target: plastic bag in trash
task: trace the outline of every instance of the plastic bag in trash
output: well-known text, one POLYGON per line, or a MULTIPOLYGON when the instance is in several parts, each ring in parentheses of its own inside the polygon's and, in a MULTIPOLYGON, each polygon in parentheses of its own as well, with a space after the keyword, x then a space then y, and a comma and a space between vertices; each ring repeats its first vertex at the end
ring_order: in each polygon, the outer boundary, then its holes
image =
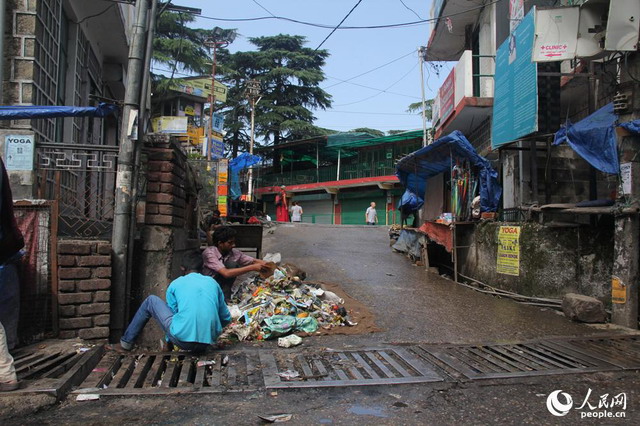
POLYGON ((278 343, 277 343, 279 347, 289 348, 290 347, 296 346, 302 343, 302 338, 294 334, 284 337, 278 338, 278 343))
POLYGON ((232 319, 235 320, 239 318, 243 315, 242 311, 239 309, 238 305, 233 305, 229 307, 229 311, 232 319))
POLYGON ((336 294, 330 291, 326 290, 325 290, 323 295, 320 296, 322 299, 330 303, 339 304, 344 304, 344 299, 341 298, 336 294))
POLYGON ((265 326, 261 329, 263 330, 265 339, 270 339, 286 335, 294 331, 302 331, 310 333, 317 331, 318 327, 317 321, 314 317, 298 318, 293 316, 283 315, 274 315, 264 319, 265 326))
POLYGON ((268 253, 264 255, 263 260, 266 262, 272 262, 276 264, 279 264, 281 261, 281 254, 279 253, 268 253))

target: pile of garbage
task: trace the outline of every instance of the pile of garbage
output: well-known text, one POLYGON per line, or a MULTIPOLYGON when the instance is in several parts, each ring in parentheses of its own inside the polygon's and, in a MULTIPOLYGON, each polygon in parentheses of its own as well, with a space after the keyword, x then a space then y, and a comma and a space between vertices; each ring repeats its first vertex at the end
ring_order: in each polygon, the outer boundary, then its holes
POLYGON ((338 326, 353 326, 358 325, 351 321, 344 305, 344 300, 334 293, 323 289, 321 285, 316 283, 304 282, 305 274, 291 265, 278 266, 274 263, 270 263, 272 273, 247 278, 238 285, 232 295, 233 304, 229 307, 233 322, 223 331, 220 340, 263 340, 279 338, 278 344, 285 347, 294 346, 302 341, 296 336, 287 336, 296 332, 315 333, 319 328, 328 329, 338 326))

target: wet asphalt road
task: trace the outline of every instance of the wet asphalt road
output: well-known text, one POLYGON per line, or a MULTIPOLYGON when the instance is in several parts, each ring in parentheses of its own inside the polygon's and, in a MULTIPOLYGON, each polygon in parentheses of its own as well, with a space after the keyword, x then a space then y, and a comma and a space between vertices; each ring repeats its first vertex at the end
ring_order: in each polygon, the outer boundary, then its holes
POLYGON ((397 342, 454 343, 501 342, 555 336, 571 336, 613 332, 609 326, 590 326, 572 322, 553 310, 525 305, 477 292, 413 265, 404 254, 392 252, 386 227, 297 225, 279 225, 274 233, 266 235, 264 251, 280 251, 284 262, 293 263, 307 271, 308 279, 338 283, 349 294, 369 307, 376 317, 376 323, 384 332, 354 336, 335 336, 317 337, 305 343, 338 346, 344 343, 353 346, 397 342))
MULTIPOLYGON (((159 397, 102 397, 99 401, 76 402, 72 395, 60 405, 2 422, 2 407, 0 403, 0 423, 44 425, 75 424, 87 425, 120 424, 263 425, 256 415, 287 413, 294 415, 289 424, 391 425, 524 424, 638 424, 640 420, 640 373, 632 370, 624 372, 580 374, 463 382, 448 380, 438 383, 407 385, 304 389, 218 394, 190 394, 159 397), (626 393, 629 400, 625 419, 581 420, 579 411, 573 410, 565 417, 555 417, 548 412, 544 401, 553 390, 562 390, 572 395, 576 403, 580 404, 591 388, 594 395, 626 393)), ((477 293, 412 265, 402 254, 390 252, 386 228, 299 226, 283 225, 265 239, 265 250, 282 252, 283 260, 306 269, 309 279, 336 282, 347 292, 375 312, 377 325, 385 331, 364 335, 308 337, 304 339, 303 347, 366 347, 392 342, 500 342, 556 335, 586 335, 607 330, 572 323, 556 313, 477 293)), ((273 347, 272 341, 259 344, 245 343, 239 347, 273 347)))

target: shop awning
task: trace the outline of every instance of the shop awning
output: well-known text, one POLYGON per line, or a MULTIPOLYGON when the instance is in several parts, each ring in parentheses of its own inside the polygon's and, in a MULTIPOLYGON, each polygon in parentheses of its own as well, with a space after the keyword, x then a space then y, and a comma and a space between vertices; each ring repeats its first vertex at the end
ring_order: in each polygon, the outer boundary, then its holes
POLYGON ((461 132, 455 131, 450 134, 421 149, 410 154, 399 161, 396 173, 402 185, 417 194, 425 194, 427 179, 449 170, 453 161, 460 160, 468 160, 471 164, 479 169, 481 206, 481 212, 493 212, 497 211, 502 190, 497 180, 498 175, 488 160, 477 153, 471 144, 461 132))
POLYGON ((55 106, 0 106, 0 120, 33 119, 67 117, 105 117, 118 111, 118 106, 111 104, 101 103, 96 107, 55 106))

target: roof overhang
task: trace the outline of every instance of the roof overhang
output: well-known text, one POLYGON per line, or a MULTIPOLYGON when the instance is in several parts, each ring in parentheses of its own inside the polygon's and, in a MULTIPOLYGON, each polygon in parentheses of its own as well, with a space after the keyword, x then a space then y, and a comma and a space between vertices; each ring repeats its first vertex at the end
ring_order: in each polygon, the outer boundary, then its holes
MULTIPOLYGON (((286 193, 298 193, 322 190, 334 194, 343 188, 348 188, 370 186, 375 185, 382 189, 389 189, 399 182, 398 178, 394 175, 388 176, 370 177, 364 178, 322 182, 306 184, 290 185, 285 187, 286 193)), ((258 196, 277 193, 281 190, 279 186, 255 188, 255 194, 258 196)))
POLYGON ((457 129, 464 134, 468 135, 487 118, 491 116, 493 109, 493 98, 469 97, 464 97, 458 104, 453 112, 441 126, 440 125, 435 134, 435 140, 444 135, 448 134, 457 129))
POLYGON ((484 0, 443 0, 444 5, 437 10, 433 11, 438 14, 432 18, 439 18, 433 26, 427 47, 426 53, 428 61, 457 61, 460 57, 466 48, 466 26, 475 24, 483 9, 484 0))

